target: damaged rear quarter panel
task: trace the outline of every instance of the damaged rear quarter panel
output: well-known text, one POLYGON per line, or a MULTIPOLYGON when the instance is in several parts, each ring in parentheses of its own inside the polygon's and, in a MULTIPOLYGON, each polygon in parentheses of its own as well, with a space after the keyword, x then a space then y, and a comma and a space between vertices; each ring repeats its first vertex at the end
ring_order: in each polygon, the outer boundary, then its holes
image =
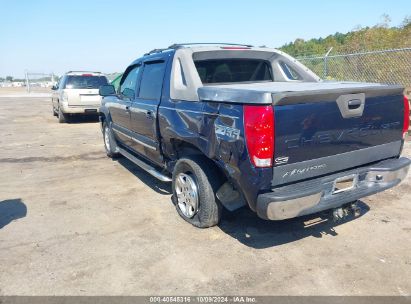
POLYGON ((210 159, 215 162, 229 180, 244 197, 252 210, 256 210, 257 195, 262 191, 269 191, 273 175, 272 168, 254 168, 249 160, 244 136, 243 119, 243 104, 218 102, 174 100, 170 98, 171 64, 166 69, 162 97, 158 112, 158 124, 157 128, 158 136, 161 142, 161 148, 164 155, 169 161, 168 169, 172 170, 173 164, 179 158, 173 142, 178 141, 187 143, 193 146, 210 159))
POLYGON ((162 139, 163 152, 171 159, 175 159, 179 151, 174 151, 172 141, 177 140, 191 144, 203 153, 207 157, 215 162, 234 186, 243 194, 251 209, 255 210, 256 199, 260 190, 271 189, 272 169, 254 168, 249 160, 244 136, 243 119, 243 106, 239 104, 210 102, 203 101, 195 102, 170 100, 159 108, 159 120, 162 139))

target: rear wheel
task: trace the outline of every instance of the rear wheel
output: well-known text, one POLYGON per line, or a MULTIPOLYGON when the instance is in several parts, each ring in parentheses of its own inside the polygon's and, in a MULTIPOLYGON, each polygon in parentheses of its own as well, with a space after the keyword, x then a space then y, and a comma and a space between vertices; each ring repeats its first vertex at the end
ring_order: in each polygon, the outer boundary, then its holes
POLYGON ((66 123, 67 121, 66 114, 65 114, 62 112, 60 106, 58 109, 58 122, 61 123, 66 123))
POLYGON ((201 228, 206 228, 216 225, 220 221, 222 212, 222 207, 215 194, 221 184, 218 173, 208 159, 201 157, 192 157, 188 158, 183 158, 178 161, 173 172, 173 179, 172 183, 173 195, 172 199, 180 216, 185 220, 195 226, 201 228))
POLYGON ((111 158, 114 158, 119 156, 117 144, 111 129, 107 122, 105 120, 103 123, 103 134, 104 144, 107 156, 111 158))

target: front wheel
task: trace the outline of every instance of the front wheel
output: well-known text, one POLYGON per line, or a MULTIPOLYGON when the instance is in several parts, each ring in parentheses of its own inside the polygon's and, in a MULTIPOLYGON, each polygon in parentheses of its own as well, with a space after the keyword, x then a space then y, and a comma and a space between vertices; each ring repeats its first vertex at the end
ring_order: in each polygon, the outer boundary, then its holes
POLYGON ((107 156, 111 158, 114 158, 119 156, 117 144, 111 129, 109 125, 105 120, 102 127, 103 131, 104 145, 106 152, 107 156))
POLYGON ((195 226, 201 228, 211 227, 215 225, 220 221, 222 212, 222 207, 215 194, 221 184, 221 178, 209 160, 202 157, 181 158, 177 163, 173 172, 172 188, 173 192, 172 200, 176 207, 178 214, 185 220, 195 226))

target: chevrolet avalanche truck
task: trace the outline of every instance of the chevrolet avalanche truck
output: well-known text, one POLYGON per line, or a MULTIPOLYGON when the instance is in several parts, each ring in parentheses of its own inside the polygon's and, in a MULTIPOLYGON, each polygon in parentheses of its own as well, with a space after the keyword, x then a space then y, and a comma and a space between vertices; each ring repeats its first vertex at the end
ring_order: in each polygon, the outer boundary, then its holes
POLYGON ((330 209, 341 216, 354 209, 356 200, 396 186, 405 178, 410 166, 410 159, 400 156, 408 126, 409 104, 400 86, 366 83, 324 81, 296 60, 279 50, 241 45, 215 44, 178 44, 165 49, 156 49, 133 62, 125 71, 117 91, 111 86, 102 86, 99 93, 104 96, 100 110, 100 118, 106 152, 109 157, 124 156, 161 181, 172 182, 172 199, 178 213, 183 219, 197 227, 211 227, 219 222, 223 208, 234 210, 247 204, 262 219, 283 220, 330 209))
POLYGON ((52 111, 53 115, 58 117, 59 124, 66 122, 69 116, 81 114, 94 114, 96 115, 101 104, 101 97, 99 94, 99 87, 108 84, 107 78, 101 72, 70 71, 63 76, 59 81, 57 85, 52 88, 52 111))

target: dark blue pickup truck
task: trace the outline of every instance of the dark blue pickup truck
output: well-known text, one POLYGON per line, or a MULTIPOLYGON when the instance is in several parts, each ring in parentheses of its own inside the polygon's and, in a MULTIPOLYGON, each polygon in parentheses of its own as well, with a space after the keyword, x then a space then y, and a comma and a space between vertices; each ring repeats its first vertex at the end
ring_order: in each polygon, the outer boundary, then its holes
POLYGON ((100 93, 103 97, 100 116, 107 155, 111 157, 123 155, 163 182, 172 182, 172 199, 179 214, 188 222, 198 227, 211 227, 219 222, 223 208, 233 210, 247 205, 263 219, 280 220, 331 209, 354 208, 356 200, 398 185, 405 178, 410 165, 410 160, 400 156, 409 122, 409 104, 400 86, 365 83, 324 81, 296 60, 279 50, 232 44, 177 44, 165 49, 156 49, 136 60, 125 70, 117 91, 111 86, 100 87, 100 93))

